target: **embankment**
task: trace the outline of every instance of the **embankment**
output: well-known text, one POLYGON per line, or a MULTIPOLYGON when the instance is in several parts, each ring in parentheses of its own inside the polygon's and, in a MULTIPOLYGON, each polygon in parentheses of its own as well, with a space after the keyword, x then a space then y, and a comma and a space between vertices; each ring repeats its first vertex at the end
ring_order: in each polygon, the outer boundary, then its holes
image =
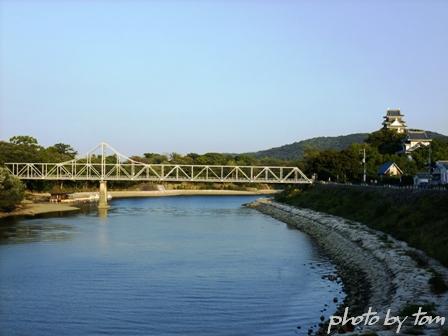
POLYGON ((327 185, 314 185, 302 190, 289 190, 275 197, 278 201, 301 208, 307 208, 360 222, 374 229, 390 234, 395 238, 406 242, 411 246, 422 250, 428 255, 438 260, 448 268, 448 191, 398 189, 373 187, 334 185, 327 185))
MULTIPOLYGON (((435 311, 442 316, 447 316, 448 310, 448 293, 436 295, 431 291, 430 280, 433 276, 432 270, 435 270, 448 280, 448 270, 439 263, 403 242, 353 221, 303 208, 298 208, 266 199, 262 199, 247 205, 293 226, 314 238, 318 244, 334 261, 343 280, 347 295, 347 299, 341 307, 349 307, 352 316, 365 313, 370 306, 383 316, 389 308, 394 316, 410 310, 417 305, 425 305, 425 307, 434 307, 435 311), (417 255, 425 262, 425 266, 419 266, 412 256, 417 255)), ((362 332, 373 331, 388 334, 381 322, 372 326, 363 328, 362 332)), ((441 329, 434 327, 424 330, 424 334, 440 335, 441 329)), ((414 327, 408 324, 401 334, 410 334, 415 333, 414 327)))

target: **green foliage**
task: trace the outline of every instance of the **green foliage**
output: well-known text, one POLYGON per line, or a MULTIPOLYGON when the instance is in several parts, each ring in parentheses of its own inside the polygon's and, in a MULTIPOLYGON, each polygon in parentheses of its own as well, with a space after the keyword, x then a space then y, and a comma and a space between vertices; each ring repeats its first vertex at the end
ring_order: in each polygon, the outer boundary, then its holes
MULTIPOLYGON (((72 146, 62 143, 58 143, 47 148, 40 146, 35 138, 27 136, 17 136, 11 138, 11 142, 0 141, 0 165, 9 162, 50 162, 55 163, 68 161, 74 158, 77 153, 72 146)), ((270 165, 282 166, 293 165, 297 165, 299 162, 292 162, 270 158, 264 159, 258 159, 252 156, 217 153, 207 153, 202 155, 194 153, 183 155, 177 153, 173 153, 166 155, 155 153, 144 153, 143 156, 132 156, 131 159, 139 162, 151 164, 220 165, 259 165, 263 166, 270 165)), ((43 181, 35 180, 26 182, 27 188, 32 190, 43 191, 59 190, 72 191, 79 189, 88 190, 92 188, 91 183, 87 182, 64 181, 63 183, 52 181, 43 181)), ((135 184, 133 182, 125 181, 115 181, 108 184, 112 188, 127 188, 135 184)), ((97 155, 91 155, 91 163, 101 163, 101 157, 97 155)), ((115 163, 117 159, 115 155, 106 156, 106 163, 115 163)), ((85 162, 85 159, 80 159, 80 162, 85 162)))
POLYGON ((432 164, 438 160, 446 160, 448 157, 448 142, 445 138, 439 137, 433 140, 431 148, 423 147, 414 151, 411 156, 396 153, 401 147, 401 142, 404 136, 393 131, 385 130, 380 130, 369 135, 365 144, 353 144, 342 150, 306 150, 303 161, 304 173, 310 176, 316 174, 319 180, 327 181, 329 180, 339 182, 361 182, 363 173, 362 156, 362 152, 365 148, 366 154, 366 164, 367 182, 379 180, 378 171, 378 167, 384 163, 390 161, 395 162, 405 174, 402 178, 388 178, 384 177, 378 182, 386 184, 400 184, 404 185, 413 184, 413 176, 420 171, 428 171, 428 167, 429 150, 431 150, 432 158, 432 164))
POLYGON ((155 153, 143 153, 144 157, 141 161, 146 163, 155 164, 159 164, 168 162, 168 158, 167 156, 155 153))
POLYGON ((290 144, 261 151, 249 154, 258 158, 272 158, 284 160, 297 160, 302 159, 305 155, 306 151, 315 150, 315 151, 332 150, 336 151, 346 149, 351 145, 356 143, 360 144, 364 142, 368 135, 367 133, 357 133, 343 136, 329 137, 318 137, 297 142, 290 144))
MULTIPOLYGON (((399 134, 391 130, 382 129, 370 134, 360 133, 337 137, 318 137, 271 149, 249 154, 259 158, 270 158, 291 160, 296 159, 302 159, 293 163, 303 169, 308 176, 316 174, 319 180, 342 182, 362 182, 363 171, 362 158, 362 150, 366 149, 366 159, 367 182, 379 180, 378 167, 385 162, 392 161, 396 163, 405 174, 400 180, 389 180, 385 179, 378 182, 390 184, 402 184, 406 185, 413 184, 413 176, 420 171, 425 171, 429 169, 428 164, 429 148, 421 148, 413 152, 411 156, 396 153, 402 149, 402 144, 405 134, 399 134)), ((448 156, 448 137, 434 132, 427 132, 433 139, 431 147, 432 155, 432 163, 438 160, 446 160, 448 156)))
POLYGON ((432 143, 431 144, 431 151, 432 159, 433 161, 446 160, 448 157, 448 139, 433 139, 432 143))
MULTIPOLYGON (((253 154, 241 154, 207 153, 203 154, 191 153, 184 155, 173 153, 167 155, 155 153, 145 153, 141 156, 131 156, 133 160, 150 164, 220 165, 267 166, 298 166, 308 176, 316 175, 319 180, 342 182, 361 182, 363 175, 362 152, 365 149, 367 158, 366 163, 367 181, 371 182, 379 179, 377 172, 378 167, 385 162, 394 161, 401 168, 405 175, 401 180, 393 179, 389 180, 383 179, 382 183, 399 184, 413 184, 412 177, 417 171, 428 170, 428 148, 422 148, 414 151, 411 158, 405 155, 399 155, 394 152, 402 136, 392 131, 380 130, 369 135, 362 133, 338 137, 323 137, 311 139, 274 149, 253 154), (367 143, 361 143, 366 139, 367 143)), ((46 148, 39 145, 36 138, 29 136, 13 136, 9 142, 0 141, 0 165, 9 162, 63 162, 73 159, 77 153, 70 144, 58 143, 46 148)), ((435 133, 430 133, 437 137, 432 144, 432 155, 433 161, 448 158, 448 138, 442 136, 435 133)), ((47 181, 33 181, 27 183, 27 187, 38 190, 51 190, 55 183, 47 181)), ((106 163, 116 163, 116 157, 112 155, 106 158, 106 163)), ((91 159, 93 163, 100 163, 101 157, 93 155, 91 159)))
POLYGON ((280 195, 279 200, 295 206, 309 208, 361 222, 373 228, 384 232, 409 243, 409 245, 419 249, 448 266, 448 215, 448 193, 441 191, 425 190, 415 191, 369 187, 330 185, 313 185, 299 194, 288 197, 288 195, 280 195))
POLYGON ((11 211, 15 208, 17 204, 21 202, 24 196, 24 187, 20 180, 10 175, 5 168, 0 167, 0 210, 7 211, 11 211))
MULTIPOLYGON (((378 150, 380 146, 380 154, 393 154, 402 148, 398 141, 401 136, 395 137, 396 134, 385 132, 387 133, 380 132, 374 132, 372 137, 367 133, 358 133, 341 136, 329 137, 319 137, 308 139, 277 147, 248 154, 257 158, 272 158, 284 160, 301 160, 305 155, 307 151, 319 151, 330 150, 341 151, 355 144, 363 144, 368 137, 370 137, 369 144, 378 150), (390 144, 388 140, 392 140, 390 144)), ((427 131, 427 134, 434 140, 448 141, 448 137, 444 135, 433 132, 427 131)), ((446 154, 444 158, 448 157, 446 154)), ((434 160, 441 160, 442 158, 434 160)))
POLYGON ((402 142, 406 135, 403 133, 397 133, 396 131, 385 129, 381 129, 381 130, 374 132, 369 135, 365 141, 368 144, 377 149, 380 154, 394 154, 402 149, 402 142))
POLYGON ((70 145, 62 143, 58 143, 52 146, 47 149, 49 151, 53 151, 58 154, 67 156, 73 158, 75 157, 77 153, 70 145))
POLYGON ((7 162, 64 162, 73 159, 77 152, 69 145, 63 144, 62 143, 56 144, 47 148, 40 146, 35 138, 27 136, 15 136, 10 139, 10 142, 0 141, 0 164, 3 164, 7 162))
POLYGON ((37 146, 38 144, 37 139, 33 137, 29 136, 14 136, 10 138, 9 142, 16 145, 37 146))

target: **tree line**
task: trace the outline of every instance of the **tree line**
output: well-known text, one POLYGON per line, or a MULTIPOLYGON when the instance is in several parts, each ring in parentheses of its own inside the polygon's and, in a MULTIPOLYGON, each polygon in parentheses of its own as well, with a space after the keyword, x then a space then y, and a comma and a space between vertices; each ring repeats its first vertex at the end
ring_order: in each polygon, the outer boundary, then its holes
MULTIPOLYGON (((180 164, 215 165, 297 166, 308 176, 314 176, 319 180, 341 182, 358 182, 362 181, 364 167, 362 163, 363 151, 366 151, 366 171, 368 181, 378 180, 378 167, 385 162, 392 161, 396 163, 404 173, 404 177, 400 179, 400 183, 411 183, 411 177, 421 171, 428 171, 435 161, 448 159, 448 141, 444 139, 433 139, 431 147, 423 147, 413 151, 412 155, 396 154, 402 147, 402 143, 405 135, 389 130, 383 129, 370 134, 363 144, 353 144, 342 150, 321 150, 310 148, 306 149, 304 158, 300 160, 285 160, 267 157, 261 158, 246 154, 207 153, 203 154, 191 153, 184 155, 177 153, 166 154, 152 153, 130 156, 133 160, 150 164, 180 164)), ((71 145, 62 143, 57 143, 51 146, 45 147, 39 144, 37 139, 31 136, 15 136, 6 141, 0 141, 0 166, 7 162, 62 162, 74 159, 77 153, 71 145)), ((18 186, 17 182, 11 183, 14 179, 7 176, 6 170, 2 169, 1 173, 4 179, 0 181, 0 198, 18 199, 6 194, 6 189, 13 187, 17 190, 17 195, 23 195, 23 191, 18 186)), ((50 190, 56 186, 58 182, 50 181, 27 181, 26 187, 33 190, 46 191, 50 190)), ((85 187, 90 182, 66 182, 74 189, 85 187)), ((117 186, 125 188, 130 186, 133 182, 116 182, 117 186)), ((107 162, 115 162, 115 157, 111 156, 107 158, 107 162)), ((100 157, 93 157, 93 161, 99 161, 100 157)))
POLYGON ((448 160, 448 141, 445 139, 433 139, 430 146, 417 149, 410 154, 399 153, 402 148, 402 144, 406 135, 397 133, 391 130, 382 129, 370 134, 363 144, 353 144, 343 150, 316 150, 310 149, 305 151, 305 155, 302 163, 307 174, 316 174, 317 179, 327 181, 329 180, 339 182, 361 182, 364 168, 362 162, 364 149, 366 153, 366 164, 367 182, 379 180, 378 169, 383 163, 391 161, 396 163, 403 172, 403 178, 386 178, 386 182, 400 182, 404 184, 412 184, 412 177, 418 172, 424 171, 428 172, 437 160, 448 160))

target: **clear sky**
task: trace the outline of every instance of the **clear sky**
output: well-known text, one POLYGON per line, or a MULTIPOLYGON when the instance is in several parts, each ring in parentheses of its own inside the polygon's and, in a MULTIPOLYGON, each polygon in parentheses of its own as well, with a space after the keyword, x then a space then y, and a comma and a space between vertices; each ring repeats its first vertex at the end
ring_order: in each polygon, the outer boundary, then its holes
POLYGON ((149 152, 245 152, 277 146, 311 137, 372 131, 378 128, 387 107, 400 107, 410 127, 427 129, 448 134, 448 1, 351 1, 221 0, 99 1, 76 0, 46 1, 0 0, 0 140, 15 135, 33 135, 45 146, 60 142, 69 143, 82 153, 101 141, 108 142, 126 154, 149 152))

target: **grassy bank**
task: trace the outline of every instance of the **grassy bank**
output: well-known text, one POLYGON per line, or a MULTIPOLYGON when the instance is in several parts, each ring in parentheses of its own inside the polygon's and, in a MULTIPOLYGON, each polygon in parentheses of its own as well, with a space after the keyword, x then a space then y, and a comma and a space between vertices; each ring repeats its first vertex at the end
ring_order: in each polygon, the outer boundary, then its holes
POLYGON ((423 190, 413 191, 409 190, 333 185, 313 185, 301 190, 297 189, 289 189, 277 196, 277 200, 294 206, 308 208, 353 220, 363 223, 373 228, 389 234, 398 239, 408 242, 410 246, 423 250, 430 256, 438 260, 448 267, 448 192, 441 191, 423 190))

